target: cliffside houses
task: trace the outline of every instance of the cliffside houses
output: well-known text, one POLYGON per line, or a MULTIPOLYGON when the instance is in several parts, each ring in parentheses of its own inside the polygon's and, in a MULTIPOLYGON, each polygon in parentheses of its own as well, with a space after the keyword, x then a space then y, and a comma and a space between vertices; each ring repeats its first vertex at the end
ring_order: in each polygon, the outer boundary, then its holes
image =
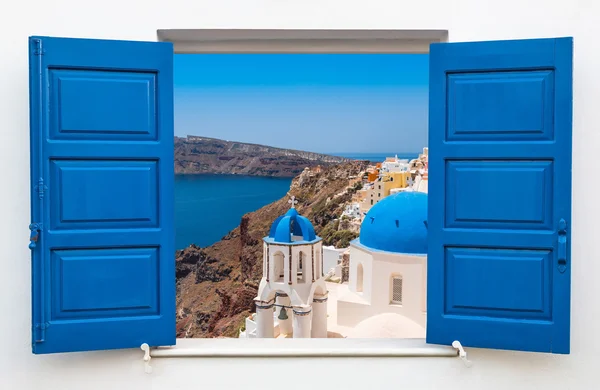
POLYGON ((360 204, 356 202, 353 202, 345 207, 345 209, 342 214, 342 218, 345 216, 350 218, 353 219, 360 219, 362 215, 360 208, 360 204))
POLYGON ((389 157, 383 162, 381 164, 380 172, 382 173, 403 172, 407 172, 409 169, 409 159, 398 159, 397 155, 394 157, 389 157))
POLYGON ((419 154, 418 158, 412 160, 400 159, 396 156, 386 158, 386 160, 368 168, 363 177, 364 184, 362 189, 357 191, 352 202, 357 204, 362 216, 369 211, 371 207, 389 195, 400 192, 409 191, 414 191, 427 193, 428 184, 428 148, 423 148, 423 152, 419 154))

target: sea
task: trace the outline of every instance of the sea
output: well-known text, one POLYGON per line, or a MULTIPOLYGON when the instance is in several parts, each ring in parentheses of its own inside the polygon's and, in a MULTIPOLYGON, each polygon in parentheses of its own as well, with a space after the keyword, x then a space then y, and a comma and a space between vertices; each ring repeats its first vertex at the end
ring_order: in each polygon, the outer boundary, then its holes
MULTIPOLYGON (((221 175, 203 174, 201 175, 175 175, 175 211, 176 249, 183 249, 191 244, 195 244, 201 247, 209 246, 220 240, 232 230, 240 224, 241 218, 244 214, 254 211, 285 196, 289 189, 292 178, 278 178, 232 175, 221 175)), ((330 153, 333 155, 360 160, 369 160, 373 162, 379 162, 384 161, 386 157, 393 157, 396 153, 330 153)), ((398 158, 412 159, 418 157, 414 154, 398 154, 398 158)))

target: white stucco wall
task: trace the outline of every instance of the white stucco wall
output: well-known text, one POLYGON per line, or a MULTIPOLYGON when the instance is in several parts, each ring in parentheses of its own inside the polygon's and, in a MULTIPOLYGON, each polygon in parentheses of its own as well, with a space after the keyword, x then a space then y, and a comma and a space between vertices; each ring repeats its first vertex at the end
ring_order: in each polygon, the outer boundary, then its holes
POLYGON ((350 249, 349 274, 348 288, 351 292, 359 294, 366 303, 370 303, 372 290, 373 276, 373 258, 369 252, 355 246, 351 244, 350 249), (360 276, 359 268, 362 264, 362 279, 360 276), (362 280, 362 292, 359 287, 362 280))
POLYGON ((423 327, 426 325, 426 314, 423 309, 423 303, 426 296, 426 256, 415 256, 383 252, 372 252, 351 244, 350 251, 349 278, 347 290, 342 288, 338 291, 346 291, 338 297, 337 308, 337 321, 340 325, 354 327, 360 322, 372 316, 384 313, 395 313, 406 317, 423 327), (402 305, 390 304, 391 298, 391 280, 393 276, 402 276, 402 305), (357 287, 359 280, 357 269, 359 264, 363 264, 363 292, 357 292, 357 287))
POLYGON ((598 49, 600 2, 593 0, 514 0, 492 1, 471 0, 402 2, 394 0, 347 1, 339 0, 276 1, 272 0, 169 0, 105 0, 99 3, 69 0, 37 1, 4 1, 0 19, 0 173, 2 180, 0 194, 0 271, 0 314, 0 389, 53 389, 70 390, 89 389, 166 390, 199 388, 224 389, 263 389, 266 377, 270 383, 285 383, 288 389, 306 388, 305 381, 289 381, 290 368, 300 366, 315 381, 335 377, 335 387, 341 389, 482 389, 592 389, 597 387, 600 340, 597 336, 600 288, 597 277, 600 272, 597 222, 600 218, 599 188, 595 172, 600 163, 600 113, 598 103, 600 56, 598 49), (438 29, 449 29, 449 41, 575 36, 574 91, 572 255, 572 355, 563 356, 469 349, 474 366, 466 369, 458 359, 428 358, 380 359, 235 359, 166 359, 153 361, 154 374, 144 374, 139 350, 39 356, 30 353, 30 265, 28 245, 29 201, 29 153, 27 37, 32 34, 76 37, 155 40, 157 28, 438 29))
POLYGON ((323 273, 326 274, 332 269, 335 268, 339 261, 340 257, 340 251, 333 247, 329 247, 323 246, 323 273))
POLYGON ((423 283, 423 274, 425 271, 424 263, 426 260, 426 256, 413 256, 394 254, 375 253, 373 265, 373 280, 382 282, 373 284, 371 300, 371 307, 376 312, 393 312, 407 317, 422 326, 426 326, 426 315, 422 310, 422 298, 425 293, 426 286, 423 283), (403 280, 402 283, 402 305, 390 305, 391 295, 391 276, 401 276, 403 280))

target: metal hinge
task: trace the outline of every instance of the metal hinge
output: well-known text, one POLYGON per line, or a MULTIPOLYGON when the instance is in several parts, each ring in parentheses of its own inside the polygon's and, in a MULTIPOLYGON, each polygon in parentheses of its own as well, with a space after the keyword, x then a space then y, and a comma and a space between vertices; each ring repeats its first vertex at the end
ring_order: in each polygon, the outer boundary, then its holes
POLYGON ((42 230, 42 224, 40 223, 31 223, 29 226, 30 232, 31 230, 30 236, 30 240, 29 249, 34 249, 39 238, 40 231, 42 230))
POLYGON ((36 323, 35 326, 36 329, 41 329, 45 330, 45 329, 49 328, 50 324, 51 323, 48 322, 44 323, 36 323))
POLYGON ((35 339, 35 343, 41 343, 45 341, 45 335, 46 329, 48 329, 50 325, 49 321, 44 323, 36 323, 34 326, 35 333, 36 335, 35 339))
POLYGON ((38 193, 38 195, 39 199, 43 199, 45 191, 49 188, 44 184, 44 179, 40 177, 38 180, 38 184, 34 186, 34 191, 38 193))
POLYGON ((34 55, 39 56, 44 55, 45 53, 45 51, 42 46, 42 42, 41 39, 34 39, 35 46, 34 55))

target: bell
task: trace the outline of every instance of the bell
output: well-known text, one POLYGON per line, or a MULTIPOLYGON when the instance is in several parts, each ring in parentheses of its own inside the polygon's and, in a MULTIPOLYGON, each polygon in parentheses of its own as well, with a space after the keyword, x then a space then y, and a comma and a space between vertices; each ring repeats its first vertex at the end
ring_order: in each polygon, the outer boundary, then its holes
POLYGON ((278 317, 279 320, 287 320, 289 318, 285 309, 285 307, 282 307, 280 311, 280 313, 278 317))

